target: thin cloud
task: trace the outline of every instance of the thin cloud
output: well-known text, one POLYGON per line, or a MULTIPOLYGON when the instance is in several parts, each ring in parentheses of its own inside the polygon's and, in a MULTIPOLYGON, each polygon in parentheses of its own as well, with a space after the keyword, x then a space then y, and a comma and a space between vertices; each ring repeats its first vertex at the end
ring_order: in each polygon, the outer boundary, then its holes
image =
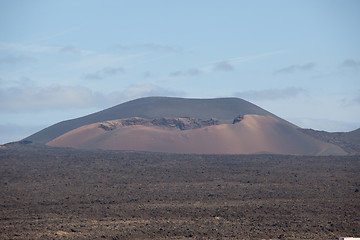
POLYGON ((125 72, 124 68, 120 67, 115 68, 109 67, 107 67, 103 69, 93 73, 84 74, 83 79, 90 80, 100 80, 109 76, 112 76, 120 73, 124 73, 125 72))
POLYGON ((260 59, 264 59, 264 58, 276 55, 281 54, 284 52, 282 51, 276 51, 272 52, 267 52, 260 54, 251 55, 234 57, 232 58, 224 59, 213 62, 207 64, 207 66, 213 66, 221 62, 226 62, 232 65, 233 66, 239 64, 248 62, 260 59))
POLYGON ((360 61, 356 61, 352 59, 348 59, 344 61, 341 65, 341 67, 348 68, 356 68, 354 69, 360 68, 360 61))
POLYGON ((348 106, 355 105, 353 104, 358 105, 360 104, 360 91, 357 91, 352 97, 346 98, 343 100, 344 105, 348 106), (350 100, 347 99, 351 98, 350 99, 350 100))
POLYGON ((77 31, 82 28, 79 26, 76 26, 69 28, 46 36, 43 36, 37 39, 34 39, 33 42, 42 42, 59 38, 60 37, 68 35, 77 31))
POLYGON ((223 71, 227 72, 234 71, 236 66, 240 64, 261 59, 275 55, 277 55, 283 53, 283 51, 276 51, 272 52, 268 52, 260 54, 255 55, 241 56, 225 59, 213 62, 210 62, 203 66, 190 69, 186 71, 180 70, 172 72, 168 76, 172 77, 193 76, 210 73, 216 71, 223 71))
POLYGON ((101 69, 101 70, 109 66, 118 66, 125 63, 127 61, 131 61, 139 57, 138 55, 134 55, 120 56, 112 54, 94 54, 86 58, 82 58, 82 59, 76 62, 71 64, 71 67, 77 69, 101 69))
POLYGON ((185 71, 181 71, 181 70, 173 72, 168 75, 171 77, 177 77, 192 76, 196 76, 201 74, 201 71, 199 69, 195 68, 190 68, 192 69, 189 69, 185 71))
POLYGON ((107 75, 115 75, 119 73, 124 73, 125 71, 123 67, 119 67, 115 68, 108 67, 103 69, 103 73, 107 75))
POLYGON ((201 74, 201 71, 199 69, 195 68, 190 68, 192 69, 189 69, 186 73, 191 76, 196 76, 201 74))
POLYGON ((155 75, 149 71, 147 71, 143 73, 143 77, 146 78, 151 78, 155 75))
POLYGON ((98 95, 87 88, 82 87, 64 86, 57 85, 59 86, 38 87, 28 88, 12 88, 0 90, 0 109, 7 112, 30 111, 34 111, 58 108, 82 108, 97 104, 100 95, 98 95))
POLYGON ((227 61, 224 61, 216 63, 214 67, 214 71, 233 71, 234 69, 234 67, 227 61))
POLYGON ((0 50, 10 50, 22 52, 36 52, 40 53, 47 52, 56 52, 60 49, 58 48, 57 47, 54 51, 54 47, 45 46, 39 45, 31 45, 15 43, 0 42, 0 50))
POLYGON ((183 71, 176 71, 169 74, 171 77, 177 77, 184 76, 185 75, 183 71))
POLYGON ((132 50, 143 51, 165 52, 180 53, 183 51, 181 47, 177 46, 162 45, 160 44, 146 43, 148 44, 130 45, 125 45, 119 44, 114 46, 115 49, 122 51, 128 51, 132 50))
POLYGON ((87 55, 93 53, 92 51, 76 48, 72 46, 50 46, 46 45, 26 44, 14 43, 0 42, 0 50, 8 50, 21 52, 42 53, 50 53, 52 54, 56 53, 69 54, 67 53, 76 54, 87 55))
POLYGON ((278 70, 274 72, 275 76, 277 74, 286 74, 295 72, 300 71, 308 71, 314 69, 315 65, 315 63, 307 63, 309 64, 301 65, 292 65, 278 70))
POLYGON ((258 60, 283 53, 283 51, 275 51, 273 52, 267 52, 260 54, 253 55, 241 56, 225 59, 207 63, 206 65, 200 68, 202 72, 209 73, 213 71, 234 71, 236 66, 244 63, 258 60))
POLYGON ((360 104, 360 93, 359 96, 355 97, 354 100, 355 103, 360 104))
POLYGON ((100 72, 97 72, 93 73, 89 73, 84 75, 83 78, 83 79, 90 80, 99 80, 103 79, 103 78, 100 72))
POLYGON ((71 109, 80 109, 92 107, 106 107, 111 106, 130 100, 142 97, 153 96, 183 96, 186 94, 181 91, 169 89, 153 84, 139 84, 135 85, 132 85, 121 91, 115 91, 108 94, 104 94, 100 92, 96 92, 86 87, 57 85, 42 87, 22 87, 16 87, 4 89, 0 89, 0 112, 21 112, 71 109))
POLYGON ((140 84, 132 85, 120 92, 113 92, 113 93, 109 95, 109 100, 114 103, 118 103, 134 99, 143 97, 156 96, 184 96, 185 94, 184 92, 175 90, 168 89, 154 84, 148 83, 144 84, 140 84))
POLYGON ((81 54, 84 52, 80 49, 76 48, 72 46, 63 46, 65 47, 60 47, 59 50, 60 53, 71 54, 76 54, 74 55, 81 54))
POLYGON ((25 88, 31 88, 35 86, 37 86, 36 85, 35 81, 34 81, 28 77, 24 76, 25 77, 14 78, 10 80, 8 79, 4 79, 0 78, 0 89, 12 88, 16 88, 20 86, 20 87, 25 88))
POLYGON ((32 58, 21 55, 6 55, 8 56, 0 57, 0 64, 3 65, 10 65, 26 63, 32 62, 35 60, 32 58))
POLYGON ((270 89, 258 91, 251 91, 235 92, 234 95, 235 96, 250 100, 272 100, 285 99, 292 98, 298 95, 306 92, 304 89, 300 88, 292 87, 288 87, 290 88, 280 89, 270 89))

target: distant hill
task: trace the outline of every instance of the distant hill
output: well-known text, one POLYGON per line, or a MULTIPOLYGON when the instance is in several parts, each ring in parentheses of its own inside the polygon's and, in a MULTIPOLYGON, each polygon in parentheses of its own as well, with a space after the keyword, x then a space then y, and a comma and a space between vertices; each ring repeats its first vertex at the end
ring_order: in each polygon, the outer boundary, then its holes
MULTIPOLYGON (((198 99, 172 98, 165 97, 148 97, 131 101, 82 117, 61 122, 40 131, 24 139, 23 141, 57 147, 69 147, 83 149, 99 149, 145 151, 178 153, 219 154, 247 154, 262 153, 308 155, 344 155, 355 152, 336 142, 332 142, 314 135, 311 131, 302 129, 251 103, 238 98, 198 99)), ((348 135, 353 139, 357 139, 358 133, 348 135)))
POLYGON ((298 129, 301 131, 313 137, 322 141, 340 146, 343 149, 350 154, 359 154, 360 152, 360 127, 359 129, 349 132, 335 132, 331 133, 324 131, 319 131, 311 129, 298 129))

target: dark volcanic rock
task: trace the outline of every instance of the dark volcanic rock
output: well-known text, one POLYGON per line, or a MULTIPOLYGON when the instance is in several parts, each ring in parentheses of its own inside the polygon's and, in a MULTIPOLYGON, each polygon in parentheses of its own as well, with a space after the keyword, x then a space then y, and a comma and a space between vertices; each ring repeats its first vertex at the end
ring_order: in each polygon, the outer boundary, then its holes
POLYGON ((157 126, 163 126, 168 127, 175 128, 175 127, 180 129, 183 130, 185 129, 185 125, 189 125, 189 124, 186 118, 169 118, 163 117, 165 118, 154 119, 150 122, 154 125, 157 126))
POLYGON ((133 118, 121 119, 111 121, 107 121, 102 123, 98 126, 106 131, 110 131, 115 129, 119 126, 123 126, 140 125, 148 125, 150 124, 150 120, 142 118, 136 117, 133 118))
POLYGON ((215 119, 212 118, 208 119, 201 119, 186 117, 181 117, 179 118, 166 118, 154 119, 150 122, 154 125, 159 126, 163 126, 173 128, 180 128, 178 129, 183 130, 194 129, 213 125, 218 125, 219 121, 215 119))
POLYGON ((238 115, 233 121, 233 124, 235 124, 242 121, 244 117, 242 115, 238 115))
POLYGON ((115 129, 116 128, 116 124, 115 124, 111 122, 106 122, 101 124, 98 126, 106 131, 110 131, 115 129))
POLYGON ((110 131, 115 129, 120 126, 126 126, 137 125, 150 126, 150 125, 162 127, 173 128, 177 128, 181 130, 197 129, 198 128, 215 125, 219 125, 220 121, 216 119, 212 118, 208 119, 201 119, 186 117, 171 118, 165 117, 161 118, 149 119, 135 117, 133 118, 121 119, 110 121, 105 121, 98 126, 106 131, 110 131))
POLYGON ((132 118, 126 119, 121 120, 121 125, 125 126, 134 125, 145 125, 149 123, 149 120, 147 119, 136 117, 132 118))

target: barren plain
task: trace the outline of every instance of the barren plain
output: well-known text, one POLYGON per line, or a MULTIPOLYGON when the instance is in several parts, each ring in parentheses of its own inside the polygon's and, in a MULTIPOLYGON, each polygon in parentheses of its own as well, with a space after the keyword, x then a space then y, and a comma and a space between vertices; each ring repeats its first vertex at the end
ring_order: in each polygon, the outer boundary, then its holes
POLYGON ((140 152, 75 150, 66 148, 55 148, 40 146, 9 146, 0 149, 0 239, 336 239, 341 236, 360 236, 360 156, 319 156, 253 155, 204 155, 152 153, 140 152))

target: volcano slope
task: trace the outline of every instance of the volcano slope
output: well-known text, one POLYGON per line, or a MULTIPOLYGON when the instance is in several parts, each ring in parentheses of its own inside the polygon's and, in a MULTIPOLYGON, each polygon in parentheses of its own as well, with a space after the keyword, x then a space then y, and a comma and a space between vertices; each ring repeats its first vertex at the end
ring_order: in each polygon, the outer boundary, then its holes
MULTIPOLYGON (((347 153, 339 147, 331 144, 322 142, 302 133, 291 126, 283 123, 271 116, 249 115, 245 115, 243 120, 230 124, 211 125, 203 127, 197 126, 193 129, 181 129, 185 124, 178 126, 181 121, 192 121, 187 118, 167 119, 166 118, 151 120, 135 118, 91 124, 73 130, 58 137, 47 143, 48 146, 83 148, 84 149, 100 149, 144 151, 178 153, 219 154, 238 154, 271 153, 301 155, 343 155, 347 153), (161 122, 155 125, 150 122, 161 122), (123 123, 131 122, 130 125, 123 123)), ((213 121, 214 120, 201 120, 206 122, 213 121)))
POLYGON ((133 117, 139 117, 149 119, 165 117, 171 118, 180 117, 190 117, 202 119, 213 118, 226 121, 231 121, 240 114, 245 115, 245 114, 268 115, 278 117, 267 111, 247 101, 237 98, 200 99, 173 98, 169 97, 146 97, 127 102, 86 116, 75 119, 63 121, 42 130, 28 137, 25 140, 44 144, 59 136, 76 128, 94 123, 133 117))
POLYGON ((249 154, 264 153, 306 155, 344 155, 348 154, 341 147, 315 138, 303 132, 296 126, 253 104, 238 98, 206 99, 192 99, 152 97, 135 100, 80 118, 58 123, 27 138, 24 140, 56 147, 70 147, 84 149, 126 150, 159 152, 178 153, 219 154, 249 154))

